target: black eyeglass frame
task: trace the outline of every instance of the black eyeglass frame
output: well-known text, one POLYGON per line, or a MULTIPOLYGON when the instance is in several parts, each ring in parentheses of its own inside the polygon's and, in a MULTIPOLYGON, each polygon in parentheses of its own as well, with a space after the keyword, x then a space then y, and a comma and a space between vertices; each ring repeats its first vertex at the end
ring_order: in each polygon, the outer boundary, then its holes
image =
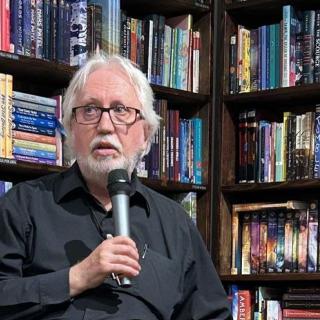
POLYGON ((141 110, 136 108, 131 107, 127 107, 123 105, 120 105, 127 109, 134 110, 135 112, 135 116, 133 121, 128 123, 120 123, 114 122, 113 118, 110 114, 110 110, 112 110, 118 107, 119 105, 120 104, 113 106, 112 106, 108 108, 97 106, 91 106, 92 107, 96 108, 101 111, 100 116, 95 122, 86 123, 78 122, 76 114, 76 110, 79 109, 89 107, 90 105, 79 106, 72 108, 72 111, 73 117, 78 124, 86 125, 90 125, 97 124, 101 121, 102 116, 104 112, 108 112, 111 122, 115 125, 130 125, 134 124, 137 120, 141 120, 145 118, 144 117, 141 110), (139 115, 139 119, 137 119, 137 115, 139 115))

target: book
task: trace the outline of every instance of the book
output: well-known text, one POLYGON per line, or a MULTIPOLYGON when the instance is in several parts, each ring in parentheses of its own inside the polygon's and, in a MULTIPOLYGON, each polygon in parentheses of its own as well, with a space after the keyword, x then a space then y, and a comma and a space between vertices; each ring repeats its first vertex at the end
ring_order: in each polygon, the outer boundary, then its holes
POLYGON ((27 93, 22 92, 18 91, 13 91, 13 99, 25 101, 47 106, 56 107, 57 103, 54 99, 41 96, 27 93))
POLYGON ((307 271, 310 272, 316 272, 317 270, 318 245, 318 202, 319 201, 315 200, 309 203, 308 214, 309 218, 308 223, 308 238, 307 267, 307 271))
POLYGON ((5 78, 5 88, 6 92, 5 97, 5 157, 7 158, 11 158, 13 157, 12 152, 12 123, 13 119, 12 110, 12 103, 13 81, 13 76, 6 73, 5 78))

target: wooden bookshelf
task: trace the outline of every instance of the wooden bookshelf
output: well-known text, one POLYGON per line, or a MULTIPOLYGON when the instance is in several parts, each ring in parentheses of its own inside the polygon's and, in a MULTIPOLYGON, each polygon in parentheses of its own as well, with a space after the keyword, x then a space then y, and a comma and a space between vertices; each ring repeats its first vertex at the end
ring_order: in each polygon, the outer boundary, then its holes
MULTIPOLYGON (((161 14, 170 17, 189 13, 193 15, 194 30, 200 30, 201 34, 200 69, 200 93, 194 93, 156 85, 152 85, 155 97, 159 99, 167 99, 170 108, 179 109, 182 117, 193 117, 197 116, 203 119, 203 185, 186 184, 147 179, 142 179, 143 183, 165 194, 175 192, 179 193, 184 192, 195 191, 198 195, 198 227, 208 248, 211 249, 211 238, 212 234, 211 225, 211 203, 212 199, 211 184, 211 138, 213 107, 212 93, 213 41, 213 10, 210 6, 197 3, 192 0, 179 0, 175 1, 163 0, 158 1, 140 0, 136 1, 122 0, 121 7, 130 16, 139 18, 152 13, 161 14)), ((59 93, 67 86, 76 69, 67 65, 50 61, 46 61, 6 52, 0 52, 0 72, 14 75, 13 84, 14 90, 50 97, 59 93)), ((39 177, 46 174, 60 172, 66 169, 62 167, 33 164, 19 161, 7 161, 0 158, 0 179, 16 182, 39 177)))
POLYGON ((214 102, 217 107, 214 124, 219 140, 212 152, 216 151, 219 155, 213 162, 216 182, 212 187, 216 203, 213 207, 214 222, 213 239, 213 245, 216 249, 215 260, 221 279, 225 285, 236 284, 243 284, 253 288, 258 285, 271 286, 275 283, 285 283, 291 285, 311 285, 320 282, 320 273, 285 273, 246 275, 231 275, 231 216, 233 204, 257 202, 277 202, 281 200, 306 200, 319 199, 320 185, 320 179, 314 179, 266 183, 252 183, 238 184, 238 120, 239 112, 247 108, 251 108, 272 114, 277 118, 283 111, 302 112, 314 110, 316 104, 320 103, 320 84, 314 84, 237 94, 232 95, 228 93, 229 89, 229 38, 236 30, 237 24, 242 24, 248 29, 271 23, 279 22, 282 16, 282 7, 290 3, 296 8, 304 10, 309 9, 320 9, 320 3, 315 0, 248 0, 244 2, 226 0, 218 2, 215 6, 216 16, 221 18, 216 22, 217 36, 215 40, 215 58, 218 64, 215 71, 216 79, 214 102))

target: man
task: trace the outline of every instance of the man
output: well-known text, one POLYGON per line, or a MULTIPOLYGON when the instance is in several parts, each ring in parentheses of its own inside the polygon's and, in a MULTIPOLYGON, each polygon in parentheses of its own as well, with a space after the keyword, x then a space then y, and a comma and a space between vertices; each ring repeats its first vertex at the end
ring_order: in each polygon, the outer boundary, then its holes
POLYGON ((138 180, 134 169, 141 158, 149 151, 152 138, 159 125, 159 119, 153 109, 153 96, 152 91, 144 75, 126 59, 117 56, 109 57, 97 53, 75 75, 66 93, 64 101, 64 122, 76 160, 75 164, 67 171, 17 185, 0 200, 0 228, 2 232, 0 243, 0 319, 133 319, 226 319, 230 316, 224 291, 196 228, 179 205, 144 186, 138 180), (131 178, 130 217, 131 239, 123 236, 114 236, 112 205, 106 186, 108 173, 117 168, 124 168, 131 178), (122 277, 131 278, 131 287, 122 287, 117 280, 122 277))

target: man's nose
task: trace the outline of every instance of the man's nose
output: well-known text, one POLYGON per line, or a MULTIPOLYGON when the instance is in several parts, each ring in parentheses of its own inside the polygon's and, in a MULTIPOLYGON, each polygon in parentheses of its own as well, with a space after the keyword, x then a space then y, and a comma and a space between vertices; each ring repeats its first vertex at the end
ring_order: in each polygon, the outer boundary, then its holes
POLYGON ((102 113, 100 121, 98 124, 98 128, 97 126, 98 131, 103 132, 111 132, 115 130, 114 125, 111 119, 110 115, 108 111, 106 111, 102 113))

